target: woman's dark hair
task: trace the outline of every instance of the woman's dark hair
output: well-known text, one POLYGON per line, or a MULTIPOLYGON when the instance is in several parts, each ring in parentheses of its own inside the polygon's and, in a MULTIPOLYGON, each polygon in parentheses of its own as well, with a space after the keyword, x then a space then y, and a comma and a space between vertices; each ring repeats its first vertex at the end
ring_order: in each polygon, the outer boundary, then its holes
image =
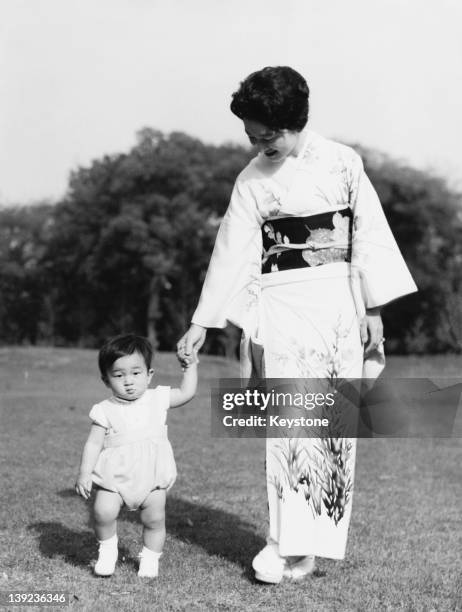
POLYGON ((146 364, 148 371, 151 367, 153 352, 152 346, 148 339, 134 334, 127 334, 114 337, 107 340, 101 348, 98 357, 98 365, 103 379, 106 378, 108 371, 116 360, 123 356, 130 355, 136 352, 141 354, 146 364))
POLYGON ((239 89, 232 94, 231 111, 239 118, 257 121, 274 130, 287 129, 299 132, 304 128, 308 120, 309 102, 309 88, 304 78, 296 71, 289 67, 282 66, 276 67, 266 67, 249 75, 240 85, 239 89))

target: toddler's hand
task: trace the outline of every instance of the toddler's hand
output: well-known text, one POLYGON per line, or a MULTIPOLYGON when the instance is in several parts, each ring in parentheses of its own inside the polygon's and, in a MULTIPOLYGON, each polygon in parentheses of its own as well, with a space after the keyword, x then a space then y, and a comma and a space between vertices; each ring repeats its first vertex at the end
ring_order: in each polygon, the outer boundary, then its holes
POLYGON ((181 362, 182 370, 184 371, 194 364, 199 364, 200 362, 198 358, 198 356, 197 351, 193 350, 191 354, 188 356, 183 357, 180 361, 181 362))
POLYGON ((188 367, 191 363, 196 363, 195 359, 191 360, 191 356, 194 351, 197 353, 204 343, 207 330, 202 326, 192 323, 189 329, 177 343, 177 356, 182 366, 183 370, 188 367))
POLYGON ((183 371, 188 365, 190 363, 191 357, 190 355, 186 355, 183 348, 180 350, 178 350, 177 355, 176 355, 179 362, 183 371))
POLYGON ((87 501, 90 497, 92 486, 92 480, 91 475, 79 475, 76 482, 75 486, 75 490, 77 494, 81 496, 87 501))

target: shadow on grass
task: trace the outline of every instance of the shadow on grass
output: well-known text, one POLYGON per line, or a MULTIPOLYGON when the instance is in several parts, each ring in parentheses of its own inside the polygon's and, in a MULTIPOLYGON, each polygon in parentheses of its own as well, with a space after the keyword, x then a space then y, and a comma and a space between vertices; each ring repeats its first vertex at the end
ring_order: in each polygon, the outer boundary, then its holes
POLYGON ((57 496, 64 498, 64 499, 69 498, 77 499, 77 495, 75 489, 73 488, 68 488, 57 492, 57 496))
MULTIPOLYGON (((90 562, 95 560, 97 555, 95 535, 92 531, 76 531, 72 530, 58 522, 39 522, 28 525, 28 530, 38 534, 39 544, 39 548, 42 555, 48 558, 60 557, 66 562, 70 564, 89 568, 90 562)), ((127 550, 123 546, 119 548, 119 559, 124 557, 130 563, 135 564, 135 560, 131 558, 127 550)))
MULTIPOLYGON (((255 582, 251 563, 253 558, 267 542, 255 532, 255 526, 239 515, 172 495, 167 497, 166 520, 167 533, 181 541, 202 548, 207 554, 221 557, 243 568, 243 576, 251 582, 255 582)), ((86 566, 96 557, 96 549, 95 538, 92 532, 74 532, 59 523, 35 523, 28 528, 40 533, 40 551, 47 557, 61 556, 69 563, 86 566)), ((131 512, 123 508, 118 520, 140 524, 139 512, 131 512)), ((74 489, 65 489, 58 492, 61 498, 72 498, 76 496, 74 489)), ((125 556, 128 562, 135 564, 135 560, 131 559, 127 551, 121 548, 119 558, 125 556)))
MULTIPOLYGON (((174 496, 167 497, 166 520, 167 533, 182 541, 202 548, 207 554, 219 556, 243 568, 243 575, 254 583, 254 577, 251 562, 253 558, 266 543, 264 539, 255 533, 255 526, 248 522, 238 515, 188 500, 174 496)), ((132 522, 139 521, 138 513, 122 512, 119 519, 132 522)))

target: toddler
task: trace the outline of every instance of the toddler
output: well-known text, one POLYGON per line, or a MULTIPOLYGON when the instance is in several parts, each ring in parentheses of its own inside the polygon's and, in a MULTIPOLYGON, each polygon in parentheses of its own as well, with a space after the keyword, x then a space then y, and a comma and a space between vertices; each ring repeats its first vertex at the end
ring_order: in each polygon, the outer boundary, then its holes
POLYGON ((89 499, 93 482, 96 489, 94 504, 95 533, 99 543, 99 555, 94 570, 97 576, 113 575, 118 555, 116 520, 123 504, 131 510, 140 509, 140 516, 143 527, 143 548, 140 554, 139 576, 152 578, 158 576, 158 564, 165 541, 165 512, 166 492, 176 480, 176 467, 171 446, 167 436, 167 410, 188 402, 195 394, 197 383, 197 356, 183 363, 183 377, 180 387, 157 386, 153 389, 148 388, 154 372, 151 368, 152 348, 148 339, 131 334, 113 337, 100 350, 98 359, 102 380, 112 393, 112 397, 94 405, 90 412, 92 424, 83 452, 75 491, 85 499, 89 499))

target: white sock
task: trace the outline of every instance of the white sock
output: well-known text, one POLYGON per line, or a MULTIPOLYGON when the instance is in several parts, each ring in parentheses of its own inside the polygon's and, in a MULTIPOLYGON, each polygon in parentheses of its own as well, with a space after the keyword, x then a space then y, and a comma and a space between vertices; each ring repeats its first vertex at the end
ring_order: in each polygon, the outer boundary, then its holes
POLYGON ((159 552, 153 551, 145 546, 143 546, 143 548, 140 554, 144 557, 151 557, 152 559, 159 558, 162 554, 162 552, 159 552))
POLYGON ((104 548, 110 548, 114 547, 117 548, 118 543, 118 539, 117 534, 114 534, 113 536, 107 539, 103 540, 98 540, 99 545, 104 548))

